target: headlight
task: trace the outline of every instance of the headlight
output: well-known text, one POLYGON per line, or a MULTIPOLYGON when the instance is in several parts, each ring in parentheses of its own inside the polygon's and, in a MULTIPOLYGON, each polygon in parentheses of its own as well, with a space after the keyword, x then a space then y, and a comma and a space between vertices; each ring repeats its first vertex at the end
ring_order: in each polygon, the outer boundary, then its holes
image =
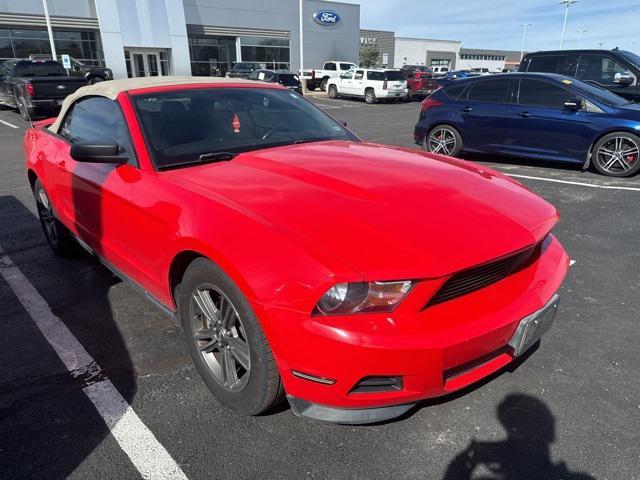
POLYGON ((406 296, 412 285, 412 281, 396 281, 392 282, 364 282, 340 283, 333 286, 321 297, 314 310, 313 314, 328 315, 341 315, 357 313, 365 313, 388 312, 393 310, 406 296))
POLYGON ((111 76, 111 71, 109 70, 105 70, 104 69, 103 74, 108 77, 111 76))

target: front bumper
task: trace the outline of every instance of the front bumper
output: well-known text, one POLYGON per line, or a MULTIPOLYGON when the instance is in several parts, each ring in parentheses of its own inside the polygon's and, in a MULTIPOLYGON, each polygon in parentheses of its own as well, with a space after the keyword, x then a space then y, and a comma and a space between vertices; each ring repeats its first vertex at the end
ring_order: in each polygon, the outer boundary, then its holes
POLYGON ((537 260, 521 270, 489 286, 455 299, 423 309, 426 303, 417 298, 429 288, 418 285, 398 309, 390 314, 313 317, 304 313, 267 308, 262 314, 269 318, 267 332, 294 414, 344 423, 367 423, 384 420, 401 414, 418 401, 447 394, 472 384, 509 364, 516 357, 509 344, 521 320, 544 307, 556 294, 569 268, 569 259, 559 242, 551 235, 537 260), (386 391, 354 392, 354 388, 363 379, 372 376, 402 377, 402 388, 386 391), (293 375, 293 370, 310 376, 333 380, 333 384, 323 384, 293 375))

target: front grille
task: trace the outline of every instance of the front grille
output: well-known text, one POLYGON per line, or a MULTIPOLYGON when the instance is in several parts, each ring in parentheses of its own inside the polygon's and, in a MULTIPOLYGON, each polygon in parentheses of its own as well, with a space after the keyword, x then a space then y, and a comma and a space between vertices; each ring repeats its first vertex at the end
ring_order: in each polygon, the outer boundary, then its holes
POLYGON ((449 278, 429 301, 425 307, 436 305, 473 292, 497 282, 522 269, 536 259, 539 254, 541 243, 531 247, 517 253, 493 262, 487 263, 458 273, 449 278))

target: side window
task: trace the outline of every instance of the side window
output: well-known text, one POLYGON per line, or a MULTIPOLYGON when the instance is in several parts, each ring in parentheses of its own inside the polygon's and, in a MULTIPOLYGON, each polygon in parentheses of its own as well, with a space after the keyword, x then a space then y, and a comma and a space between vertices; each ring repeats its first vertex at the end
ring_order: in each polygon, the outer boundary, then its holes
POLYGON ((354 72, 353 71, 349 71, 342 75, 343 80, 344 79, 352 79, 354 74, 354 72))
POLYGON ((274 81, 274 78, 275 76, 273 72, 266 72, 264 75, 264 80, 268 82, 270 82, 274 81))
POLYGON ((476 82, 475 84, 471 86, 468 95, 468 99, 471 100, 499 103, 506 103, 510 84, 510 80, 505 78, 506 79, 485 80, 476 82))
POLYGON ((520 83, 519 95, 517 104, 551 108, 562 108, 565 101, 570 98, 577 96, 561 87, 544 81, 524 79, 520 83))
POLYGON ((340 63, 340 70, 347 71, 353 69, 355 66, 353 64, 345 63, 340 63))
POLYGON ((363 70, 359 70, 355 72, 354 80, 360 80, 362 79, 364 75, 364 71, 363 70))
POLYGON ((526 70, 529 72, 552 73, 560 73, 559 65, 565 62, 566 55, 537 55, 532 58, 529 62, 529 68, 526 70))
POLYGON ((446 87, 442 90, 448 97, 456 99, 459 97, 466 87, 465 83, 459 84, 461 83, 454 83, 446 87))
POLYGON ((257 80, 261 77, 258 76, 263 72, 255 71, 253 72, 251 72, 247 77, 247 79, 252 80, 257 80))
POLYGON ((601 85, 614 85, 615 73, 621 73, 628 70, 608 56, 595 54, 593 55, 581 55, 578 65, 578 69, 576 77, 580 80, 594 82, 601 85))
POLYGON ((331 62, 326 62, 324 66, 324 70, 335 71, 337 70, 336 65, 335 63, 331 62))
POLYGON ((129 163, 135 165, 136 161, 127 125, 120 109, 115 101, 102 97, 89 97, 78 101, 73 105, 67 114, 61 126, 59 134, 71 142, 111 140, 116 141, 123 151, 129 154, 130 159, 129 163))

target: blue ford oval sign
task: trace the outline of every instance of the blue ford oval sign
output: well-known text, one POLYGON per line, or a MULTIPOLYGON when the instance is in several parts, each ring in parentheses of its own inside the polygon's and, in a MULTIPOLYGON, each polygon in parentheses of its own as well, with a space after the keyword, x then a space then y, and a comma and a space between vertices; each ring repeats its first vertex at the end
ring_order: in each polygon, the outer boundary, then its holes
POLYGON ((341 18, 336 12, 329 10, 320 10, 314 13, 313 18, 318 24, 325 26, 331 26, 336 25, 340 22, 341 18))

